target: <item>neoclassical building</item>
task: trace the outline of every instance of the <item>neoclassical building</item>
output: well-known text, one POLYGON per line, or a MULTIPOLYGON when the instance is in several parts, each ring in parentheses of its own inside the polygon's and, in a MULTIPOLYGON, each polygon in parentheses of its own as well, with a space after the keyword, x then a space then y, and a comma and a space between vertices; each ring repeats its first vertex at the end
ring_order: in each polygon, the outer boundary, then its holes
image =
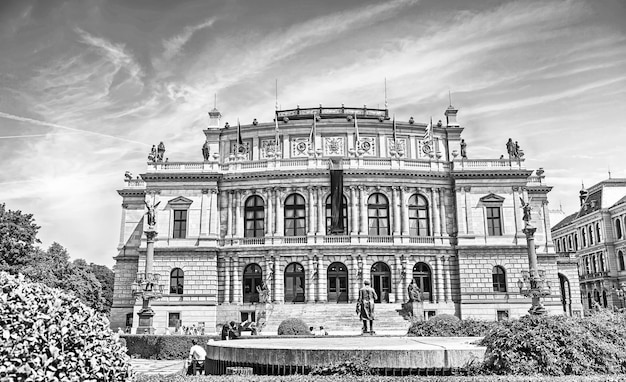
POLYGON ((580 192, 580 210, 566 217, 552 228, 556 250, 560 258, 570 258, 577 261, 582 302, 585 310, 592 309, 596 306, 621 309, 626 308, 625 300, 626 296, 626 234, 624 230, 626 222, 626 179, 608 179, 594 185, 588 189, 583 188, 580 192))
POLYGON ((555 251, 550 230, 547 195, 550 189, 542 172, 525 169, 523 155, 498 159, 479 159, 461 137, 464 128, 457 123, 457 109, 451 106, 445 110, 445 122, 394 121, 386 109, 320 107, 276 111, 275 121, 237 126, 223 124, 219 110, 210 111, 204 146, 199 140, 198 161, 187 162, 151 160, 140 179, 127 179, 124 187, 118 191, 123 200, 119 248, 115 269, 115 292, 110 325, 137 328, 141 301, 133 298, 133 283, 146 269, 147 257, 151 272, 159 275, 165 287, 161 298, 152 301, 156 331, 179 324, 203 324, 210 330, 223 321, 250 318, 265 283, 269 300, 284 313, 303 304, 326 304, 330 313, 354 302, 363 280, 371 280, 381 305, 398 307, 408 299, 407 286, 413 278, 422 290, 425 316, 442 313, 493 320, 526 314, 531 300, 521 295, 518 283, 529 264, 521 208, 522 201, 530 201, 539 266, 552 288, 544 303, 551 314, 578 314, 581 310, 575 261, 562 261, 555 251), (155 206, 154 254, 148 255, 146 206, 155 206))

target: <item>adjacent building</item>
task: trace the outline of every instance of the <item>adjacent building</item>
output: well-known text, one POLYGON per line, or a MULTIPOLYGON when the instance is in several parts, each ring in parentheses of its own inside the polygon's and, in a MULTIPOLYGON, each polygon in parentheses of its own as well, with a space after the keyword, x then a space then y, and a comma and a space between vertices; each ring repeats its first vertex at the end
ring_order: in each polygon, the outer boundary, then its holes
POLYGON ((626 221, 626 179, 609 179, 598 183, 588 189, 583 188, 580 192, 580 210, 566 217, 552 228, 554 241, 559 258, 577 262, 582 303, 585 310, 593 309, 599 306, 604 307, 622 309, 626 306, 624 302, 626 287, 626 270, 624 257, 626 253, 626 239, 624 228, 626 221))
POLYGON ((521 152, 498 159, 480 158, 462 138, 463 129, 457 121, 457 109, 451 106, 445 110, 445 122, 394 121, 386 109, 321 107, 276 111, 274 121, 237 126, 222 123, 219 110, 211 110, 203 142, 199 139, 197 162, 178 162, 171 154, 166 162, 153 155, 140 179, 128 179, 118 193, 123 198, 119 248, 115 269, 115 290, 110 325, 137 328, 141 302, 132 297, 133 283, 146 271, 147 237, 146 205, 155 206, 156 236, 150 268, 165 281, 164 296, 152 302, 156 332, 179 325, 203 325, 213 331, 217 323, 254 317, 255 307, 264 295, 284 312, 306 304, 322 304, 342 315, 342 305, 354 303, 363 280, 370 280, 379 297, 379 305, 399 307, 408 299, 407 286, 413 278, 422 290, 426 317, 441 313, 494 320, 526 314, 531 300, 520 295, 518 282, 529 265, 520 203, 529 201, 539 264, 552 288, 544 303, 551 314, 580 314, 581 309, 576 260, 557 254, 552 241, 547 196, 552 187, 546 185, 543 171, 528 170, 521 152))

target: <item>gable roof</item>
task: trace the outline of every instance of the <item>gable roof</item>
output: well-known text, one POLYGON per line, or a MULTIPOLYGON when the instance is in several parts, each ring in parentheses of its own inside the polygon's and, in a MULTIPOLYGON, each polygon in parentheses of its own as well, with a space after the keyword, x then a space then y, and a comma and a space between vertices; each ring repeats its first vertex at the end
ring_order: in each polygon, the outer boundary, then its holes
POLYGON ((578 213, 574 213, 564 218, 558 223, 551 228, 552 231, 554 231, 562 228, 568 225, 577 217, 578 213))

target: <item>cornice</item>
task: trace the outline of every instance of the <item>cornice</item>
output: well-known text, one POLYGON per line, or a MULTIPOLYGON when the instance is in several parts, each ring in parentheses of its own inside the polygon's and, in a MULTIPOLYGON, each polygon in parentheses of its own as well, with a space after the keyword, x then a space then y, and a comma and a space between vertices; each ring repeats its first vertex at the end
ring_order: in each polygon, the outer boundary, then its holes
POLYGON ((529 177, 533 172, 529 170, 464 170, 460 171, 456 170, 451 171, 451 176, 455 179, 461 179, 484 178, 514 178, 525 179, 529 177))

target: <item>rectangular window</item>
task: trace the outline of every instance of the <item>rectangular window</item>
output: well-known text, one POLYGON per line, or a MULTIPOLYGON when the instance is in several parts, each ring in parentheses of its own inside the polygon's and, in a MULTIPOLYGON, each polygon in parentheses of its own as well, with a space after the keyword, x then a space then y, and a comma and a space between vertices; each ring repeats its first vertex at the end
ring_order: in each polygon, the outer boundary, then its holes
POLYGON ((133 323, 133 313, 130 313, 126 314, 126 319, 125 326, 128 328, 132 327, 133 323))
POLYGON ((497 313, 497 321, 501 321, 508 320, 509 318, 509 311, 507 310, 498 310, 497 313))
POLYGON ((487 219, 487 227, 489 236, 501 236, 502 234, 501 215, 500 211, 500 207, 486 207, 487 219))
POLYGON ((180 326, 180 313, 178 312, 174 313, 168 313, 168 327, 170 327, 175 328, 180 326))
POLYGON ((425 320, 428 320, 436 315, 436 311, 432 310, 425 310, 424 312, 424 316, 425 320))
POLYGON ((187 210, 174 210, 173 238, 186 238, 187 214, 187 210))

